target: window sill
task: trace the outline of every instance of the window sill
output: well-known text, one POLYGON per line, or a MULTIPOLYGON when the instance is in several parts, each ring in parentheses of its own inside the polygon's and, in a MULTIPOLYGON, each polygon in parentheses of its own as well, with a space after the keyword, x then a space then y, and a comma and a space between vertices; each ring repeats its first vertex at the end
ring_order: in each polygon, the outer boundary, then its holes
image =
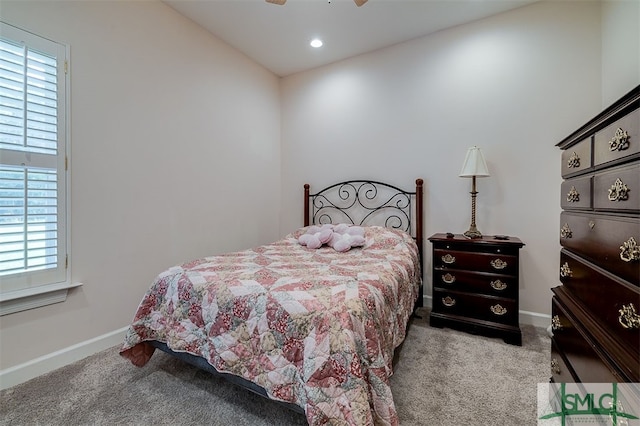
POLYGON ((59 283, 18 290, 4 293, 0 293, 0 316, 6 315, 48 305, 65 301, 69 289, 81 286, 83 283, 59 283))

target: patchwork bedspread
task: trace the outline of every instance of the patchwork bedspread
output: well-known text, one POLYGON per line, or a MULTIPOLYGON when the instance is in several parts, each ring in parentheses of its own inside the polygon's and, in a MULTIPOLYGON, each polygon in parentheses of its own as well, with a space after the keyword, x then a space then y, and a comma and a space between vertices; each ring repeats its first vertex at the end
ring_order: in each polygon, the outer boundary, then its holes
POLYGON ((240 376, 263 387, 271 398, 303 406, 309 425, 398 425, 398 420, 388 379, 391 375, 394 350, 405 338, 406 327, 418 294, 421 277, 417 245, 410 235, 398 230, 373 226, 365 228, 366 245, 341 254, 329 247, 309 249, 299 244, 296 239, 307 229, 302 228, 276 242, 245 251, 208 257, 168 269, 158 276, 142 300, 127 334, 120 354, 139 366, 145 365, 155 350, 146 340, 164 341, 172 351, 185 352, 204 358, 219 371, 240 376))

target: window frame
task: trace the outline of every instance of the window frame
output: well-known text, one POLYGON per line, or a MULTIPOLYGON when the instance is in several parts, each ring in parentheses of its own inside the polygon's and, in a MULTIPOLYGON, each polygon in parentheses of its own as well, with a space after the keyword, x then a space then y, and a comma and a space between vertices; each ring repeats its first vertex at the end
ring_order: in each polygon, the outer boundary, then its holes
MULTIPOLYGON (((29 50, 51 54, 55 53, 57 65, 57 151, 55 160, 58 180, 57 189, 57 267, 49 269, 22 272, 0 276, 0 316, 64 301, 66 298, 68 289, 81 285, 81 283, 72 283, 70 273, 71 269, 70 224, 70 142, 70 46, 0 20, 0 37, 14 43, 24 43, 29 50)), ((3 149, 4 154, 26 155, 18 151, 3 149)), ((0 164, 8 165, 12 162, 3 163, 0 159, 0 164)))

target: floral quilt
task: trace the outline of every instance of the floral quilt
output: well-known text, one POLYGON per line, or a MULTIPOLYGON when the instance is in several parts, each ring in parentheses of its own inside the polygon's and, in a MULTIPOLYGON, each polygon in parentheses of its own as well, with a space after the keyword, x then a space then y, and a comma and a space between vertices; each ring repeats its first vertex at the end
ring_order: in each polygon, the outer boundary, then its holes
POLYGON ((146 341, 155 340, 163 342, 173 351, 189 353, 204 358, 219 371, 240 376, 264 388, 270 397, 304 407, 309 425, 398 425, 398 419, 388 379, 391 375, 394 350, 405 338, 406 327, 418 295, 421 278, 417 245, 411 236, 399 230, 372 226, 365 228, 366 244, 342 254, 329 247, 308 250, 296 240, 307 228, 302 228, 273 243, 244 251, 208 257, 173 267, 159 274, 143 298, 127 333, 121 354, 137 366, 145 365, 155 349, 146 341))

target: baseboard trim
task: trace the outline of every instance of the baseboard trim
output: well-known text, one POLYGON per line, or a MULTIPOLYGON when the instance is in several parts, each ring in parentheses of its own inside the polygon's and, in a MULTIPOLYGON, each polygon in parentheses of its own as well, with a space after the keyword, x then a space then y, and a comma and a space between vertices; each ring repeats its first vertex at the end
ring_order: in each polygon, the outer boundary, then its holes
POLYGON ((32 379, 43 374, 47 373, 82 359, 123 342, 128 326, 122 328, 54 352, 15 366, 0 371, 0 390, 4 390, 32 379))
POLYGON ((525 324, 532 325, 535 327, 544 328, 546 329, 551 323, 551 315, 521 310, 519 313, 519 320, 521 324, 525 324))
MULTIPOLYGON (((547 328, 551 323, 551 316, 547 314, 543 314, 534 312, 519 310, 519 324, 533 325, 534 327, 547 328)), ((424 307, 431 308, 432 306, 432 297, 428 296, 424 296, 423 301, 424 307)))

